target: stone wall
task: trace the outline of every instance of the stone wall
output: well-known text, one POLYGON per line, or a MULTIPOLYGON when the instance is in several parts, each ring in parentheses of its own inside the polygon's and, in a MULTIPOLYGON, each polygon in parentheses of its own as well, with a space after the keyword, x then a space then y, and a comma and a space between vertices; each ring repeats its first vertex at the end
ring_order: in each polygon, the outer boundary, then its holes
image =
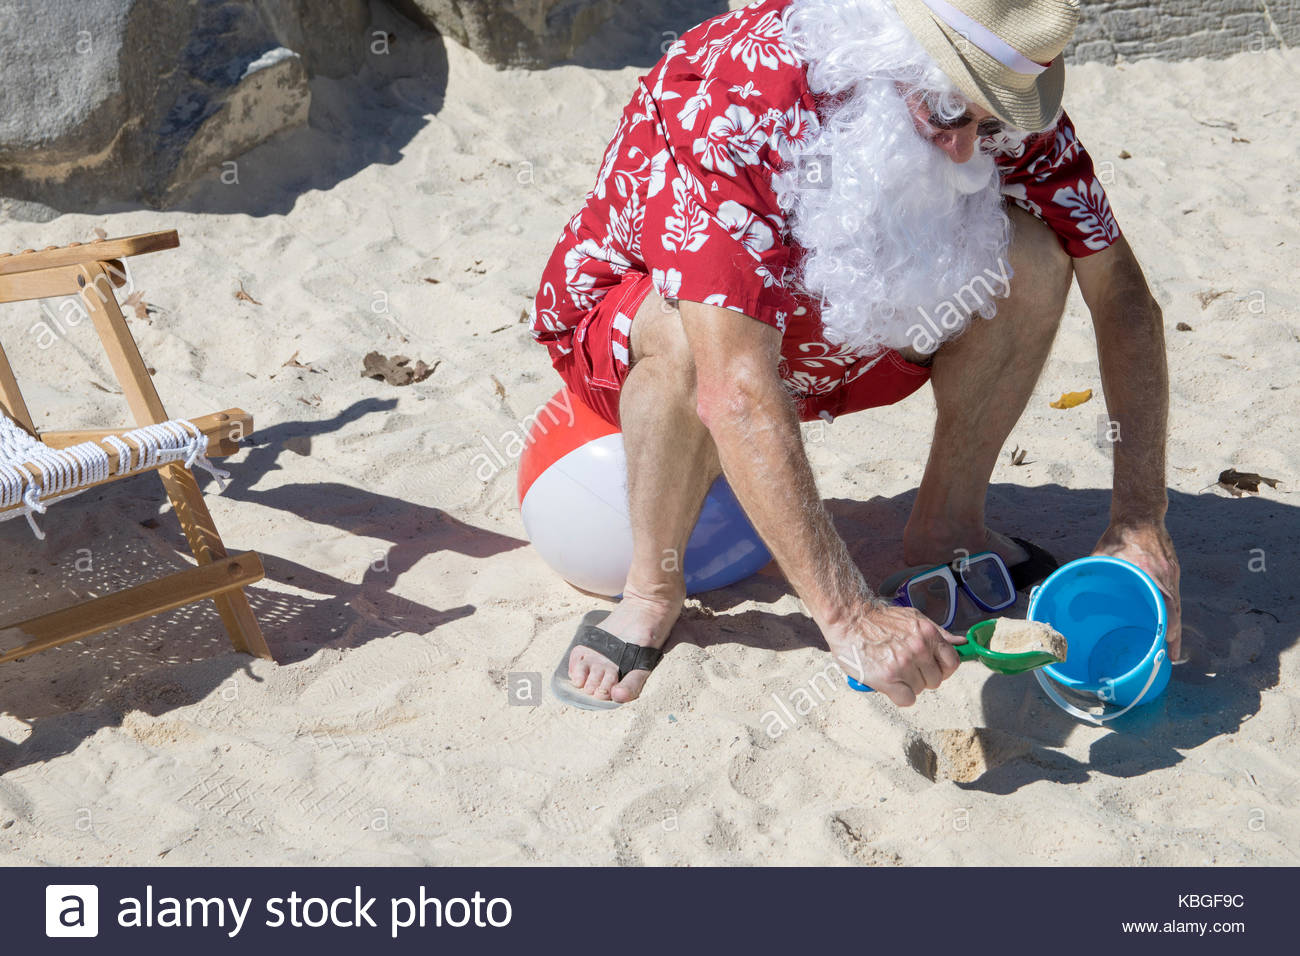
POLYGON ((1202 56, 1223 57, 1239 53, 1300 46, 1300 0, 1081 0, 1082 12, 1080 26, 1066 54, 1071 60, 1114 63, 1122 59, 1160 58, 1179 59, 1202 56))

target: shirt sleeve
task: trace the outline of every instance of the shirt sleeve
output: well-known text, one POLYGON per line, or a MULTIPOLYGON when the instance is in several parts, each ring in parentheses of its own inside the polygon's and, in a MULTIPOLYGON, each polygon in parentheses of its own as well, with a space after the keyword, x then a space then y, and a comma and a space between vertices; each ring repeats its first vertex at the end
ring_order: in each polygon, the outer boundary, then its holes
POLYGON ((656 124, 658 153, 652 157, 646 204, 642 255, 660 295, 725 307, 750 316, 783 332, 794 301, 782 282, 792 251, 783 241, 784 220, 772 186, 772 175, 779 166, 778 140, 800 116, 798 103, 787 111, 778 110, 762 91, 731 84, 727 78, 669 77, 653 99, 646 94, 647 119, 656 124))
POLYGON ((1107 248, 1120 238, 1121 233, 1091 159, 1079 141, 1067 114, 1063 113, 1057 127, 1026 140, 1022 152, 996 157, 1002 176, 1004 195, 1051 227, 1065 250, 1071 257, 1082 258, 1107 248))

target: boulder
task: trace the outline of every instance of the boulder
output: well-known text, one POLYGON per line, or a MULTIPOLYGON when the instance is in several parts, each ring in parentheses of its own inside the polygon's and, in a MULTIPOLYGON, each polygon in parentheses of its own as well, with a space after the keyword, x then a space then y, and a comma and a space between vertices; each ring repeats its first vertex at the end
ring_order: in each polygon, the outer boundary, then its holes
POLYGON ((334 77, 358 70, 365 57, 368 14, 364 0, 10 0, 0 11, 0 34, 8 39, 0 66, 0 195, 59 209, 86 209, 123 200, 162 206, 190 181, 280 132, 306 123, 310 105, 309 77, 314 71, 334 77))
POLYGON ((434 29, 473 51, 486 62, 499 67, 543 67, 569 59, 580 45, 615 13, 617 0, 389 0, 399 11, 415 22, 434 29))

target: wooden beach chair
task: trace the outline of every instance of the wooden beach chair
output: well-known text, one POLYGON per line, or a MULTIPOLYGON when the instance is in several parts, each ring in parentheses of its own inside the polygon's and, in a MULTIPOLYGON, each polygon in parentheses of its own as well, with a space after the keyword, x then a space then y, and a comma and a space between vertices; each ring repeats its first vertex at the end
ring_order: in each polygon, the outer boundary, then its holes
POLYGON ((252 431, 252 417, 236 408, 185 421, 169 420, 113 291, 127 282, 122 258, 178 247, 175 230, 0 255, 0 303, 76 295, 99 335, 137 428, 45 431, 38 430, 0 343, 0 520, 25 516, 40 537, 33 513, 42 513, 50 502, 142 471, 157 470, 198 566, 25 621, 0 625, 0 663, 19 659, 52 647, 212 597, 235 649, 267 659, 272 657, 242 587, 263 578, 262 561, 254 551, 229 556, 205 504, 191 466, 203 466, 224 478, 206 459, 235 453, 240 439, 252 431))

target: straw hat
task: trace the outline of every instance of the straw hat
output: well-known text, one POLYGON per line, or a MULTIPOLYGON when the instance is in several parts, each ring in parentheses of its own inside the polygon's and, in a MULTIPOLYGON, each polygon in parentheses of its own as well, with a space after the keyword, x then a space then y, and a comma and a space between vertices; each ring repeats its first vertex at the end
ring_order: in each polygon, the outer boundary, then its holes
POLYGON ((1062 54, 1076 27, 1079 15, 1078 0, 893 0, 903 21, 941 68, 967 97, 1014 127, 1036 132, 1047 128, 1061 106, 1065 68, 1062 54))

